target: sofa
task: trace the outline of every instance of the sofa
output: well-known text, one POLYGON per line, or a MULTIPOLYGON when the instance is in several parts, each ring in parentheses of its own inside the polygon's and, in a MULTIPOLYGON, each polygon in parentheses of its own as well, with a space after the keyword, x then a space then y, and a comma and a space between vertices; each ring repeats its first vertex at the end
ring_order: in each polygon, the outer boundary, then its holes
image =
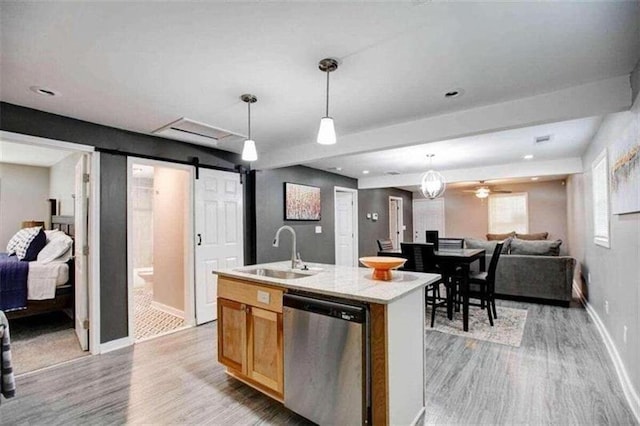
MULTIPOLYGON (((495 286, 496 297, 506 299, 527 301, 565 306, 569 306, 572 296, 573 275, 576 263, 575 259, 569 256, 559 256, 559 249, 562 240, 549 241, 545 240, 530 240, 508 237, 505 242, 497 267, 495 286)), ((465 247, 470 248, 482 248, 486 250, 486 266, 490 265, 490 259, 496 244, 500 240, 484 240, 469 238, 465 238, 465 247)))

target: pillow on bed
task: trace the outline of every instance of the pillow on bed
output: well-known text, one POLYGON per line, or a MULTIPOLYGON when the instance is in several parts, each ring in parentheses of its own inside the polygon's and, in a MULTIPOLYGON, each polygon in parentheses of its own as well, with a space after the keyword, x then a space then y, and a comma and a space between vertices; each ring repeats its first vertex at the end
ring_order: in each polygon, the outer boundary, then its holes
POLYGON ((67 262, 71 257, 72 238, 61 232, 59 233, 63 235, 56 234, 46 245, 40 252, 37 257, 37 261, 41 263, 49 263, 53 261, 58 261, 67 262))
POLYGON ((15 249, 16 256, 19 260, 28 261, 32 261, 36 260, 38 254, 46 244, 46 235, 42 227, 35 227, 31 228, 26 228, 18 232, 22 235, 20 241, 15 249))

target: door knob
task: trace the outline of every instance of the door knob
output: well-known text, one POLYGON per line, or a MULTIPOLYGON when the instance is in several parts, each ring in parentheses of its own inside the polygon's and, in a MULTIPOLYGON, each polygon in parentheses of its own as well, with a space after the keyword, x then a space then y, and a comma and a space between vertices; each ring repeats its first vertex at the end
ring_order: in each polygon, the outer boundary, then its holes
POLYGON ((198 233, 197 236, 198 240, 197 245, 200 246, 202 245, 202 238, 201 234, 198 233))

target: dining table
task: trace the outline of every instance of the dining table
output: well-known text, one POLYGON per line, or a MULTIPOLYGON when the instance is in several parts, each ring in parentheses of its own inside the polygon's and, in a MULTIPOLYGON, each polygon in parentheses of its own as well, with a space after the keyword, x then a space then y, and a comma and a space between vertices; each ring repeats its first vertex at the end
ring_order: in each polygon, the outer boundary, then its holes
MULTIPOLYGON (((475 261, 479 262, 479 271, 485 271, 486 267, 485 253, 485 249, 472 249, 463 248, 459 249, 442 249, 434 251, 435 262, 439 267, 442 272, 444 283, 452 283, 455 278, 460 278, 460 290, 462 298, 463 326, 464 331, 468 331, 469 327, 469 277, 471 266, 475 261)), ((447 291, 447 315, 450 320, 453 318, 455 291, 447 291)), ((401 250, 397 249, 391 250, 383 250, 378 252, 378 256, 392 256, 403 257, 401 250)), ((450 288, 455 290, 455 285, 450 288)))

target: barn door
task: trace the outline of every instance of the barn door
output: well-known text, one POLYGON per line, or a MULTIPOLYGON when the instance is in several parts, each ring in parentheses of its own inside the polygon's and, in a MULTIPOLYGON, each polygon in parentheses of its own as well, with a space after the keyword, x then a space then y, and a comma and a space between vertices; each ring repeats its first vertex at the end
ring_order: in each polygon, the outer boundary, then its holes
POLYGON ((217 275, 212 273, 216 269, 244 266, 243 227, 243 192, 238 173, 227 172, 205 169, 199 169, 199 177, 195 182, 195 228, 196 236, 195 240, 196 276, 196 321, 198 325, 217 319, 217 275))

